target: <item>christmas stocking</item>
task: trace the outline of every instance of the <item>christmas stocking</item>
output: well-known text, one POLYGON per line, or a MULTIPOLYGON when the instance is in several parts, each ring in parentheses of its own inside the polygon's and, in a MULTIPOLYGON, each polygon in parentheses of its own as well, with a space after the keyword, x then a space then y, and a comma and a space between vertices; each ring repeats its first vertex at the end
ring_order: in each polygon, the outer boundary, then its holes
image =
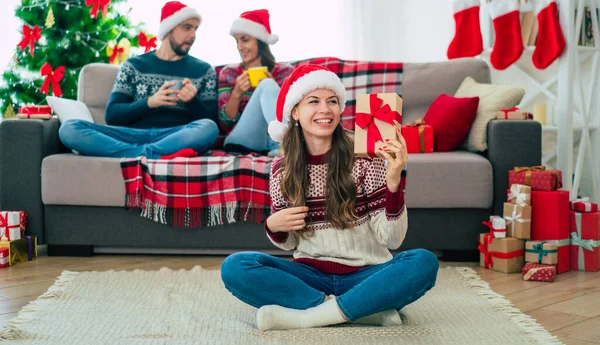
POLYGON ((519 59, 523 52, 524 48, 521 33, 520 17, 517 0, 493 0, 489 5, 489 11, 492 18, 495 36, 495 40, 492 52, 490 58, 492 66, 498 70, 504 70, 519 59))
POLYGON ((539 11, 537 15, 538 23, 538 36, 535 49, 532 58, 534 66, 539 69, 544 69, 557 59, 564 51, 566 44, 565 39, 559 21, 557 3, 553 0, 541 0, 537 9, 539 11))
POLYGON ((472 57, 480 54, 483 49, 482 34, 481 36, 479 13, 479 0, 452 0, 452 9, 454 14, 455 24, 455 35, 448 48, 447 53, 448 59, 452 59, 466 57, 472 57))

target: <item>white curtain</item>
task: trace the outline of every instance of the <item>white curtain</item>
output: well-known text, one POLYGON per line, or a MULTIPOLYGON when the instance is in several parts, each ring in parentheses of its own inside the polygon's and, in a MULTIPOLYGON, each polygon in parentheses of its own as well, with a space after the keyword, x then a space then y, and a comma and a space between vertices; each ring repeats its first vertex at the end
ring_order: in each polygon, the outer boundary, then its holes
POLYGON ((447 60, 446 51, 449 43, 454 35, 454 20, 448 0, 345 0, 343 9, 346 40, 351 43, 343 46, 342 54, 347 57, 362 60, 413 62, 426 62, 447 60))

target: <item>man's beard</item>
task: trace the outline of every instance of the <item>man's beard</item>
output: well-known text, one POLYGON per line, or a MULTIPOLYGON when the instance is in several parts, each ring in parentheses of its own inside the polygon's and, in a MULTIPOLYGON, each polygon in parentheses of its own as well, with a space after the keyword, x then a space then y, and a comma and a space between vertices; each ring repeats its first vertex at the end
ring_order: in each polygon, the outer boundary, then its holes
POLYGON ((176 55, 180 56, 184 56, 188 55, 190 49, 193 42, 183 42, 182 44, 178 44, 171 39, 169 42, 170 42, 170 44, 171 48, 176 55), (191 46, 186 50, 185 50, 182 48, 184 44, 188 44, 191 46))

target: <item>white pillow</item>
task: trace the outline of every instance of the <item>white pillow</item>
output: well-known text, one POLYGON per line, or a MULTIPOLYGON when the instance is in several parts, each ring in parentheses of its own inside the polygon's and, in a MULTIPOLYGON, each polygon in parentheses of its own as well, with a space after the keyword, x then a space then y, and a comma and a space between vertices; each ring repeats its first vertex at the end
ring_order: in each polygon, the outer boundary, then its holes
POLYGON ((58 116, 60 123, 64 123, 66 121, 70 119, 77 119, 87 121, 93 123, 95 122, 87 106, 82 102, 74 100, 62 98, 51 96, 47 96, 46 99, 55 114, 58 116))
POLYGON ((474 152, 482 152, 487 150, 487 128, 488 122, 496 118, 496 113, 503 109, 510 109, 518 105, 524 96, 525 92, 523 88, 506 85, 498 85, 478 83, 472 77, 466 77, 459 87, 454 96, 457 97, 479 97, 479 103, 476 117, 472 125, 466 142, 468 150, 474 152))

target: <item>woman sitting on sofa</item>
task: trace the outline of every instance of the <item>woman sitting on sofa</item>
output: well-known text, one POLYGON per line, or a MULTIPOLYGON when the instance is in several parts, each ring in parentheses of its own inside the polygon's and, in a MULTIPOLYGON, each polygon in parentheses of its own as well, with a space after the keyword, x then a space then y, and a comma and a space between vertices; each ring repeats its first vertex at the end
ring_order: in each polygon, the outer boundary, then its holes
POLYGON ((219 95, 218 99, 219 113, 218 121, 222 131, 229 132, 224 142, 224 149, 229 152, 247 153, 252 152, 263 154, 278 152, 279 145, 268 137, 267 130, 268 123, 275 119, 275 105, 281 84, 289 76, 293 69, 291 65, 283 63, 277 63, 268 46, 278 41, 278 37, 271 33, 268 10, 261 9, 242 13, 240 17, 233 22, 229 33, 235 38, 242 61, 240 64, 229 65, 223 68, 219 75, 219 95), (267 66, 267 71, 263 72, 257 87, 252 87, 248 69, 267 66))
POLYGON ((349 322, 387 326, 402 325, 398 310, 418 299, 435 285, 438 267, 436 255, 422 249, 408 250, 393 256, 388 249, 397 249, 404 240, 408 224, 401 173, 408 158, 405 139, 387 141, 380 151, 385 158, 355 158, 353 150, 353 142, 340 123, 340 115, 344 108, 346 92, 342 83, 336 74, 319 65, 302 65, 296 69, 283 85, 277 102, 276 121, 269 124, 269 133, 275 141, 282 141, 282 154, 272 162, 270 189, 273 212, 265 224, 265 230, 272 243, 283 250, 295 250, 293 261, 257 252, 238 252, 225 259, 221 269, 222 279, 226 288, 240 300, 258 308, 257 323, 260 330, 318 327, 349 322))

